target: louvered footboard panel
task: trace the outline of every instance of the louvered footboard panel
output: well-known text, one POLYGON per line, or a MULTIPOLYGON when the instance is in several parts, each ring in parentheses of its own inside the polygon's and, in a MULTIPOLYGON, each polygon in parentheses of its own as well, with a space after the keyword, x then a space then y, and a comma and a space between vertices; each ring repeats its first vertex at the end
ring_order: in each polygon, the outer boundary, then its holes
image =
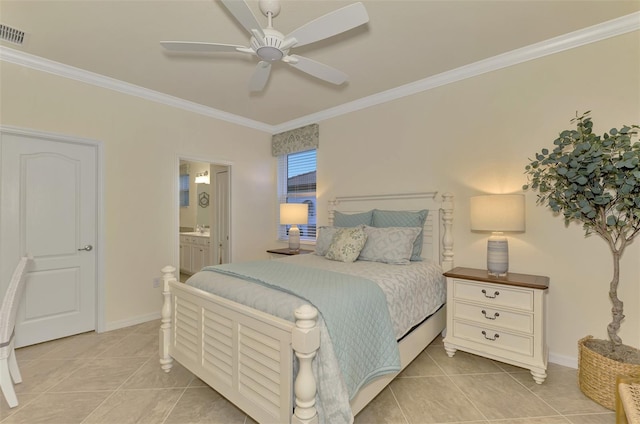
POLYGON ((255 399, 259 399, 261 406, 275 414, 278 410, 280 397, 286 394, 281 392, 280 370, 282 353, 279 340, 260 333, 249 326, 239 326, 239 388, 240 392, 255 399))
POLYGON ((198 307, 190 302, 185 302, 182 298, 175 297, 175 310, 174 314, 175 318, 174 333, 173 338, 175 346, 186 356, 191 360, 197 360, 199 353, 199 316, 200 312, 198 307))
POLYGON ((203 310, 204 317, 203 322, 203 337, 202 362, 204 367, 212 372, 223 382, 228 386, 232 386, 233 382, 233 341, 234 325, 233 321, 217 313, 211 311, 203 310))
POLYGON ((170 355, 226 398, 242 409, 259 422, 290 422, 293 407, 292 395, 293 389, 293 353, 291 345, 291 332, 294 324, 179 283, 171 283, 173 325, 170 355))

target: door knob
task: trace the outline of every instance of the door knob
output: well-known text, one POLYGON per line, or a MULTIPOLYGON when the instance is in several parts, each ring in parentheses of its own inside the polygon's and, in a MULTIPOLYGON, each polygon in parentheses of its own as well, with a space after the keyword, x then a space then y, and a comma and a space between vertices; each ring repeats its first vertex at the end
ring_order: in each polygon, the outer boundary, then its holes
POLYGON ((86 245, 82 248, 76 249, 79 251, 90 251, 94 248, 93 247, 92 245, 86 245))

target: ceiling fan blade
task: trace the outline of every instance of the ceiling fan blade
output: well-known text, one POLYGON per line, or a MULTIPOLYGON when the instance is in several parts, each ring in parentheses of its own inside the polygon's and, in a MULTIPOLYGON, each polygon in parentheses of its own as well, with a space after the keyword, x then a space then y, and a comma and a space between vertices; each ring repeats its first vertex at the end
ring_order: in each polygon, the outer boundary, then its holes
POLYGON ((159 43, 166 49, 171 51, 186 52, 238 52, 237 48, 244 48, 244 46, 223 44, 214 43, 198 42, 167 41, 163 41, 159 43))
POLYGON ((270 73, 271 69, 271 64, 266 61, 260 61, 257 66, 253 74, 249 83, 249 88, 251 92, 258 92, 263 90, 269 78, 270 73))
POLYGON ((348 75, 345 73, 329 66, 301 56, 295 55, 291 55, 287 57, 294 60, 288 61, 291 66, 315 77, 333 84, 340 85, 348 80, 348 75))
POLYGON ((257 30, 262 38, 264 38, 264 33, 260 24, 245 1, 243 0, 221 0, 224 5, 235 18, 249 33, 253 35, 252 30, 257 30))
POLYGON ((290 33, 286 38, 294 38, 297 40, 296 47, 308 44, 328 38, 346 31, 361 25, 369 21, 369 17, 363 4, 358 2, 329 13, 309 22, 290 33))

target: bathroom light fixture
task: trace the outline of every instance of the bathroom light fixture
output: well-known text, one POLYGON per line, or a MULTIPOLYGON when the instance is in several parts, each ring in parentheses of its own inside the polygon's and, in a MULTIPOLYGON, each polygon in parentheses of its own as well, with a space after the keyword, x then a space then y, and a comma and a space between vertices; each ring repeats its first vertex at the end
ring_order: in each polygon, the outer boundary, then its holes
POLYGON ((471 231, 486 232, 493 232, 487 243, 487 268, 490 276, 506 276, 509 264, 508 251, 508 242, 503 232, 525 232, 525 208, 524 195, 518 194, 512 195, 484 195, 472 197, 470 201, 471 231))
POLYGON ((202 183, 205 184, 210 184, 210 180, 209 173, 208 171, 204 171, 204 172, 196 174, 195 181, 196 184, 202 183))
POLYGON ((297 226, 299 224, 308 224, 308 204, 304 203, 285 203, 280 205, 280 225, 291 225, 288 232, 289 244, 289 250, 292 252, 298 252, 300 248, 300 232, 297 226))

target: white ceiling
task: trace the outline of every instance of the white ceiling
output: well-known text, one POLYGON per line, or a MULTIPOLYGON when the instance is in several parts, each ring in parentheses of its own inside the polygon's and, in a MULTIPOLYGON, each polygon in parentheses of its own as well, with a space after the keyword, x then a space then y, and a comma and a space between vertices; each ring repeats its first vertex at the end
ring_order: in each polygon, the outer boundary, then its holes
MULTIPOLYGON (((0 1, 0 23, 26 31, 28 40, 23 47, 0 41, 4 47, 70 66, 101 75, 271 126, 280 125, 470 64, 639 11, 640 1, 532 1, 510 0, 495 1, 425 0, 363 0, 371 19, 369 23, 333 38, 291 50, 346 72, 351 77, 345 85, 337 86, 318 80, 282 63, 274 64, 270 80, 263 93, 249 93, 247 85, 258 60, 248 55, 225 53, 192 55, 167 53, 158 43, 162 40, 199 41, 248 45, 249 35, 218 0, 133 0, 127 1, 77 0, 67 1, 45 0, 0 1)), ((283 0, 281 14, 274 19, 274 27, 285 35, 308 21, 351 3, 340 0, 283 0)), ((256 1, 248 1, 258 20, 266 25, 266 19, 260 12, 256 1)))

